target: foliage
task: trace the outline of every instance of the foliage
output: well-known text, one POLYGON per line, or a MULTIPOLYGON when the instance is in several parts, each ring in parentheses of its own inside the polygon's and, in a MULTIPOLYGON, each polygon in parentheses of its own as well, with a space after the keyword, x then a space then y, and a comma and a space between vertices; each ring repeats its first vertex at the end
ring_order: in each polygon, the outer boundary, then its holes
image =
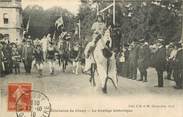
MULTIPOLYGON (((116 0, 116 24, 120 26, 120 29, 122 34, 121 41, 126 42, 126 43, 136 39, 140 39, 144 38, 150 42, 152 42, 158 38, 164 38, 167 42, 180 40, 181 36, 181 18, 179 15, 179 13, 181 9, 181 4, 182 4, 181 0, 159 0, 159 2, 155 0, 146 0, 142 1, 134 0, 120 0, 116 0)), ((87 33, 90 29, 93 22, 96 17, 96 7, 95 10, 90 10, 92 6, 93 5, 97 3, 98 4, 100 9, 101 9, 112 3, 113 0, 94 0, 89 2, 86 0, 82 0, 83 4, 82 4, 80 9, 80 13, 82 20, 82 34, 83 36, 92 35, 89 33, 87 33)), ((110 12, 103 14, 105 15, 110 13, 112 12, 110 12)))
POLYGON ((64 24, 66 30, 68 31, 72 31, 74 28, 74 15, 65 9, 63 9, 59 7, 55 7, 45 10, 40 6, 36 5, 34 6, 30 6, 26 7, 23 11, 23 19, 24 27, 26 27, 28 21, 30 16, 30 22, 29 33, 32 37, 33 38, 42 38, 42 36, 48 33, 51 33, 53 36, 55 29, 55 21, 61 16, 63 16, 64 24))
POLYGON ((91 38, 91 28, 94 21, 95 23, 96 17, 96 11, 93 11, 87 3, 83 2, 82 2, 79 12, 78 17, 78 21, 80 18, 81 22, 81 32, 82 38, 86 38, 90 40, 91 38))

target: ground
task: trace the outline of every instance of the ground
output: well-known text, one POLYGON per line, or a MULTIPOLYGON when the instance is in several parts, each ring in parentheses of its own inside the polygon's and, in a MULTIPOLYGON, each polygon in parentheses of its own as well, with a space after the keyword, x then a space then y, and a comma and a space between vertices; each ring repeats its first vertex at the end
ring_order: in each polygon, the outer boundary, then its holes
MULTIPOLYGON (((100 106, 105 103, 106 105, 106 100, 110 99, 109 100, 117 98, 116 101, 120 98, 126 100, 131 99, 130 103, 125 106, 125 107, 132 103, 137 99, 144 101, 145 104, 151 100, 149 99, 155 99, 153 98, 164 100, 160 102, 165 102, 171 98, 171 101, 168 101, 170 104, 175 101, 182 100, 183 94, 183 90, 177 90, 172 87, 176 84, 172 81, 168 80, 164 80, 164 88, 158 88, 153 86, 158 84, 157 83, 157 78, 155 70, 153 68, 149 68, 148 71, 148 82, 146 82, 146 83, 121 77, 117 77, 119 78, 118 86, 119 85, 117 90, 114 88, 111 82, 109 82, 108 87, 108 94, 104 94, 102 93, 100 88, 95 88, 90 85, 89 80, 89 76, 81 73, 78 75, 73 74, 70 65, 69 67, 65 73, 61 71, 60 72, 57 66, 56 69, 55 75, 51 76, 49 73, 48 65, 45 65, 43 74, 44 74, 42 78, 38 77, 38 73, 37 72, 34 68, 31 75, 27 75, 25 74, 23 69, 21 69, 21 73, 20 75, 16 75, 12 74, 0 79, 0 85, 2 101, 3 103, 2 104, 6 106, 7 96, 7 89, 8 83, 21 83, 19 82, 28 83, 26 82, 32 83, 33 89, 33 90, 37 90, 42 92, 47 95, 50 99, 55 108, 59 107, 58 101, 62 100, 66 100, 62 103, 62 105, 67 104, 67 106, 69 106, 67 102, 72 102, 72 104, 78 104, 83 107, 83 104, 86 106, 86 104, 95 103, 101 104, 100 106), (80 102, 81 98, 83 103, 82 103, 80 102), (78 101, 73 101, 76 100, 78 101)), ((153 101, 157 101, 159 100, 155 100, 153 101)), ((69 114, 68 117, 70 117, 69 114)))

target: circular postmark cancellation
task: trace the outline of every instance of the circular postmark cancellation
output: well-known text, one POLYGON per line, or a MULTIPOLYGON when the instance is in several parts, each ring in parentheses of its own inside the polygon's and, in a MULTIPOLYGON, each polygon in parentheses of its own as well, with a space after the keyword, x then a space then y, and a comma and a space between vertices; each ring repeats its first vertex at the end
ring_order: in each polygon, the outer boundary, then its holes
POLYGON ((31 90, 29 91, 28 91, 21 95, 18 99, 16 103, 16 113, 17 117, 50 117, 51 107, 51 105, 47 96, 43 93, 39 91, 31 90), (30 97, 32 98, 29 98, 30 97))

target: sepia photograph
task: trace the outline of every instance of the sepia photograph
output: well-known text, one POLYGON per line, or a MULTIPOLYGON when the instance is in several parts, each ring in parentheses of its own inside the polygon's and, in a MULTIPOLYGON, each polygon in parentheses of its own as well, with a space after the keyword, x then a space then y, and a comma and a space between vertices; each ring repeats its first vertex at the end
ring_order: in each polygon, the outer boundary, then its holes
POLYGON ((3 117, 155 117, 183 117, 183 0, 0 0, 0 116, 3 117))

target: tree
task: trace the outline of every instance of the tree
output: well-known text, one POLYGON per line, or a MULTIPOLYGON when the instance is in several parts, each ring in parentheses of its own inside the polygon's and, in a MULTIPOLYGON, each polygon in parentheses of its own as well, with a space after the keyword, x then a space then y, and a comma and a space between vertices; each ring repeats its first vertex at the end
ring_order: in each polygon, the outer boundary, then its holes
POLYGON ((45 10, 40 6, 36 5, 34 6, 30 6, 26 7, 23 11, 23 23, 25 28, 26 26, 29 18, 30 16, 30 22, 29 33, 32 37, 33 38, 42 38, 44 34, 51 33, 53 37, 53 35, 56 29, 55 26, 55 21, 61 16, 63 16, 64 21, 64 25, 67 32, 72 31, 74 28, 74 15, 65 9, 59 7, 55 7, 45 10))
POLYGON ((82 20, 81 21, 81 30, 82 38, 86 38, 90 40, 91 38, 91 34, 92 36, 91 28, 94 21, 95 23, 96 17, 96 11, 93 10, 88 3, 82 2, 82 3, 79 10, 78 19, 82 20))
MULTIPOLYGON (((122 36, 121 41, 125 42, 126 43, 130 42, 135 39, 141 39, 143 38, 150 42, 154 41, 158 38, 163 38, 165 39, 167 43, 171 41, 179 41, 181 37, 181 27, 180 23, 181 19, 178 14, 181 9, 181 4, 182 4, 181 0, 145 0, 141 2, 141 1, 122 0, 120 1, 116 1, 116 21, 119 26, 120 24, 121 33, 122 31, 122 36)), ((91 7, 95 4, 97 3, 98 4, 100 9, 101 9, 112 3, 113 0, 90 0, 90 3, 86 0, 81 0, 85 2, 83 2, 80 9, 80 13, 82 17, 83 30, 82 35, 86 36, 88 35, 92 35, 89 33, 85 33, 85 31, 90 31, 91 25, 96 17, 96 8, 92 9, 91 7)), ((106 14, 108 14, 107 11, 106 14)))

